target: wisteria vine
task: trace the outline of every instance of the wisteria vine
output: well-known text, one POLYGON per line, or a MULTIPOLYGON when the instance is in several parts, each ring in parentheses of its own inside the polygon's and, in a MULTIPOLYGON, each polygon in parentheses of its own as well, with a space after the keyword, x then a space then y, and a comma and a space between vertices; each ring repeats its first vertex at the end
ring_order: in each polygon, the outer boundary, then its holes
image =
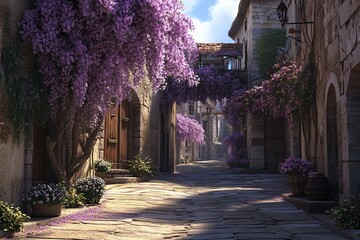
POLYGON ((177 115, 176 113, 176 136, 178 140, 183 141, 187 140, 200 144, 204 144, 205 140, 205 135, 204 130, 200 123, 194 119, 188 117, 182 114, 178 113, 177 115))
POLYGON ((168 79, 164 93, 164 98, 166 102, 170 103, 175 102, 179 104, 187 102, 191 102, 198 101, 204 102, 208 99, 213 100, 220 100, 224 98, 229 98, 233 93, 233 92, 243 88, 243 87, 240 83, 241 76, 241 72, 235 71, 228 71, 217 67, 213 65, 204 66, 195 71, 195 72, 198 77, 198 82, 195 84, 191 84, 187 81, 180 81, 170 78, 168 79))
POLYGON ((156 91, 164 82, 167 76, 171 76, 175 79, 186 79, 191 82, 196 78, 188 63, 189 57, 193 56, 196 49, 195 43, 189 32, 192 28, 191 20, 182 13, 183 6, 179 0, 37 0, 35 8, 26 11, 20 24, 22 38, 32 45, 34 53, 38 56, 38 64, 46 86, 50 88, 49 101, 53 116, 66 112, 75 112, 72 108, 76 108, 77 113, 82 115, 82 119, 90 124, 96 122, 98 115, 104 113, 112 98, 119 102, 128 97, 131 88, 138 84, 147 73, 156 91))
POLYGON ((309 103, 313 97, 313 89, 303 85, 310 85, 312 80, 311 75, 303 72, 301 66, 297 66, 296 62, 290 61, 276 64, 269 79, 262 82, 261 86, 257 86, 245 91, 239 91, 232 95, 230 99, 226 103, 224 111, 227 116, 232 123, 235 125, 239 118, 243 117, 246 112, 261 114, 270 119, 285 118, 292 127, 296 117, 309 103), (298 77, 306 75, 306 79, 298 77))

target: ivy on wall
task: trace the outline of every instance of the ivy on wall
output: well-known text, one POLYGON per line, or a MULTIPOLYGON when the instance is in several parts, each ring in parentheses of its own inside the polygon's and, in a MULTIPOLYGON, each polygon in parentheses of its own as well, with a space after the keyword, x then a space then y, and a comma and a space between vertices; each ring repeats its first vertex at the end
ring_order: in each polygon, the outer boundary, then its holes
POLYGON ((19 145, 23 136, 32 134, 32 129, 33 123, 44 125, 46 118, 44 118, 48 109, 47 97, 48 93, 47 89, 43 86, 40 75, 36 69, 26 73, 26 65, 29 65, 31 60, 25 58, 26 47, 21 43, 19 39, 15 39, 14 41, 4 47, 2 53, 2 60, 1 64, 4 70, 4 87, 7 94, 5 99, 6 113, 7 120, 12 126, 12 133, 14 140, 19 145))
POLYGON ((20 143, 21 135, 25 130, 25 127, 27 123, 26 114, 26 104, 24 96, 24 92, 20 68, 21 64, 21 49, 19 41, 15 41, 8 45, 3 47, 2 56, 2 64, 4 68, 5 84, 5 89, 7 93, 7 99, 5 99, 8 105, 7 110, 7 116, 12 125, 13 135, 14 139, 18 144, 20 143))
POLYGON ((272 30, 267 30, 263 33, 261 35, 257 40, 256 45, 256 54, 257 62, 261 72, 265 75, 267 75, 269 71, 276 62, 278 62, 278 48, 285 47, 286 43, 286 33, 285 29, 270 29, 272 30))

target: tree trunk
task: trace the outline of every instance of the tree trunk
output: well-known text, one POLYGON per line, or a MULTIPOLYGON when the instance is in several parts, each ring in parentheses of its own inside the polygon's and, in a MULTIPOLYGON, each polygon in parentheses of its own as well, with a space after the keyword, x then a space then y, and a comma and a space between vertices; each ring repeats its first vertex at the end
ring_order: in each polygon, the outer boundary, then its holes
POLYGON ((84 165, 89 158, 94 145, 96 141, 96 138, 102 124, 103 117, 101 117, 98 122, 97 126, 93 129, 84 130, 78 122, 74 122, 73 124, 60 120, 58 122, 55 135, 54 140, 48 135, 46 139, 46 149, 54 175, 57 181, 65 184, 67 188, 74 184, 79 176, 81 176, 80 172, 83 168, 84 165), (79 142, 82 135, 84 138, 84 143, 79 142))

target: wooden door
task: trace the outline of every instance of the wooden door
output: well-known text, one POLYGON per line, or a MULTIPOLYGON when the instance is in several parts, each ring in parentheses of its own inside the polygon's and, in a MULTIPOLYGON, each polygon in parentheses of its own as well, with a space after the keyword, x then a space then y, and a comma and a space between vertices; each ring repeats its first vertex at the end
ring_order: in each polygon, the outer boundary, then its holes
POLYGON ((45 143, 46 135, 46 129, 42 127, 34 127, 33 130, 33 144, 32 165, 32 180, 34 184, 39 183, 46 181, 46 169, 47 155, 45 145, 46 147, 46 141, 45 143))
POLYGON ((105 116, 105 124, 104 145, 104 158, 111 161, 113 165, 113 168, 118 168, 119 150, 119 138, 118 140, 119 132, 119 107, 114 104, 111 104, 111 105, 105 116))
POLYGON ((266 169, 278 169, 278 165, 286 158, 285 141, 285 124, 284 120, 265 120, 264 127, 264 135, 265 139, 264 143, 265 157, 265 165, 266 169))
POLYGON ((131 157, 130 147, 131 147, 131 117, 131 103, 128 101, 124 101, 121 103, 120 110, 121 117, 120 122, 120 128, 121 126, 120 133, 120 161, 124 164, 126 165, 127 159, 128 161, 131 157))
POLYGON ((123 101, 119 106, 111 105, 105 117, 105 123, 104 146, 104 157, 112 162, 113 168, 126 168, 127 166, 126 162, 131 158, 131 141, 132 137, 131 126, 131 103, 128 101, 123 101))

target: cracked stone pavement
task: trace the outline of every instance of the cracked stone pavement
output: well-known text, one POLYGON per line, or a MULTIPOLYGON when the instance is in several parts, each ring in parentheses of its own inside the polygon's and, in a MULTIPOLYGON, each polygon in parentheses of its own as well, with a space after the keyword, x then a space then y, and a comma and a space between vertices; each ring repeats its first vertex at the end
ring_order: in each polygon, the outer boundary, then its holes
POLYGON ((159 239, 187 239, 191 240, 232 239, 256 240, 265 239, 337 240, 349 239, 327 227, 320 221, 282 199, 281 194, 288 192, 287 177, 276 174, 246 174, 233 169, 229 169, 223 161, 213 160, 195 162, 190 165, 177 165, 177 173, 157 177, 148 182, 113 185, 107 191, 101 204, 101 209, 92 220, 73 220, 18 235, 16 239, 100 239, 113 240, 140 239, 144 240, 159 239))

